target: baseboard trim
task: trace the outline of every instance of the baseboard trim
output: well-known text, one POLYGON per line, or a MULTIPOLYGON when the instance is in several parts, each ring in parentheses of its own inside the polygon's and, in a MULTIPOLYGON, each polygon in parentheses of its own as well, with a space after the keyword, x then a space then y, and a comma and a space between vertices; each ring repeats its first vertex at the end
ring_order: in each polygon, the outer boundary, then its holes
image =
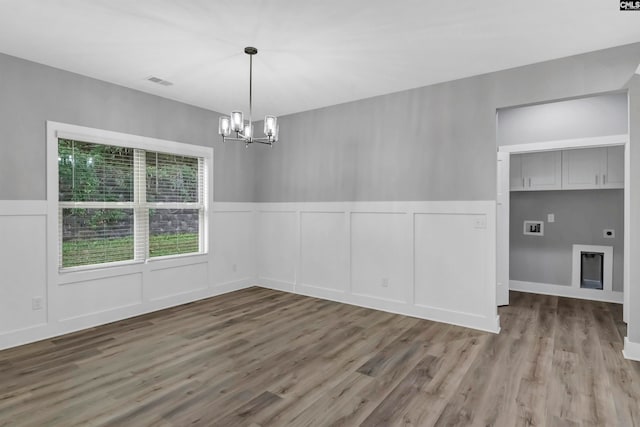
POLYGON ((443 323, 455 325, 497 334, 500 330, 499 316, 493 318, 467 313, 411 304, 402 302, 352 294, 342 291, 296 284, 289 282, 284 282, 262 279, 258 279, 256 285, 263 287, 331 301, 388 312, 443 323))
POLYGON ((289 282, 285 282, 281 280, 269 279, 265 279, 259 276, 256 282, 256 286, 260 286, 262 288, 272 289, 276 291, 290 292, 296 294, 296 284, 289 282))
POLYGON ((565 297, 588 300, 598 301, 612 303, 623 304, 624 297, 622 292, 575 288, 575 287, 541 283, 511 280, 509 283, 510 290, 532 293, 565 297))
POLYGON ((36 325, 18 330, 10 331, 0 334, 0 350, 6 349, 36 342, 118 321, 185 304, 239 290, 255 286, 255 278, 212 287, 188 293, 181 294, 165 299, 150 301, 143 304, 136 304, 90 314, 62 321, 36 325))
POLYGON ((637 343, 629 341, 628 337, 624 337, 624 348, 622 352, 624 357, 629 360, 638 361, 640 362, 640 343, 637 343))

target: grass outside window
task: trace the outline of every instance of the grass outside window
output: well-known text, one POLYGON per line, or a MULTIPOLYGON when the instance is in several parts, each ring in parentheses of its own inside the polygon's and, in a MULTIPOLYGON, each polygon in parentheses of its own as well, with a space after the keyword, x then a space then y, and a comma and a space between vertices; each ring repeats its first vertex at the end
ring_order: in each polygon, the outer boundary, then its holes
MULTIPOLYGON (((63 254, 63 268, 96 264, 93 254, 100 253, 100 263, 132 260, 134 256, 134 239, 130 236, 117 238, 105 239, 77 240, 65 241, 62 246, 63 254)), ((151 236, 149 243, 149 257, 155 257, 192 253, 197 253, 199 249, 198 233, 186 233, 184 234, 167 234, 151 236)))

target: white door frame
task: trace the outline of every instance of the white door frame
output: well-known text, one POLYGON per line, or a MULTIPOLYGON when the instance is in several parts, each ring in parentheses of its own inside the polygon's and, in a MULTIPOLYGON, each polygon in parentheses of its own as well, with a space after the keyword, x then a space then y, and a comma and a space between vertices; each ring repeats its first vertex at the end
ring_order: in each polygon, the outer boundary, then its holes
MULTIPOLYGON (((502 153, 514 154, 580 148, 603 147, 624 145, 624 159, 625 164, 624 179, 624 256, 623 279, 623 320, 628 323, 629 305, 630 265, 630 196, 631 192, 630 183, 630 173, 631 165, 629 151, 629 143, 630 139, 628 134, 608 136, 560 140, 511 145, 503 145, 498 147, 498 160, 502 153)), ((507 238, 506 258, 504 250, 496 253, 497 271, 503 268, 505 262, 508 270, 509 258, 509 242, 507 238)), ((496 229, 496 238, 509 233, 509 221, 498 221, 496 229)), ((507 211, 506 215, 508 219, 509 204, 506 204, 507 211)), ((506 158, 507 164, 510 159, 506 158)))
POLYGON ((497 286, 496 293, 496 301, 498 306, 509 305, 509 224, 510 219, 509 215, 510 209, 510 153, 502 151, 498 151, 497 156, 497 180, 496 219, 497 223, 496 232, 496 240, 497 260, 506 258, 508 262, 497 262, 496 269, 497 286))

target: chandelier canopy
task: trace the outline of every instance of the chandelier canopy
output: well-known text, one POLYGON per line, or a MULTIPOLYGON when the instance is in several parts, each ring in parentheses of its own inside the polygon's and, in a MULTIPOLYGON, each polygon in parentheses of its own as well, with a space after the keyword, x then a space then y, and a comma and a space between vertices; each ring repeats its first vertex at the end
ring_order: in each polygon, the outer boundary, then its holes
POLYGON ((257 143, 266 144, 272 146, 274 142, 278 141, 279 126, 277 123, 277 117, 270 115, 266 115, 264 119, 264 131, 265 137, 254 137, 252 118, 252 61, 253 55, 257 55, 258 51, 255 47, 247 47, 243 50, 249 57, 250 61, 249 84, 249 114, 248 121, 245 122, 243 112, 241 111, 232 111, 230 116, 221 116, 219 119, 219 133, 222 137, 225 143, 227 140, 244 142, 247 146, 252 143, 257 143), (230 137, 232 132, 235 132, 235 137, 230 137))

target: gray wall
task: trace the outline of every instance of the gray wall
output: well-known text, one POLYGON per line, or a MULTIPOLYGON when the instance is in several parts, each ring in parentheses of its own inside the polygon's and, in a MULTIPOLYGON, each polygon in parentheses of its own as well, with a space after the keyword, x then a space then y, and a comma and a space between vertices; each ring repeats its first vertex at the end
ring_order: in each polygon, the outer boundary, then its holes
POLYGON ((0 53, 0 128, 3 134, 0 144, 0 200, 46 200, 46 165, 45 122, 49 120, 205 146, 214 146, 214 199, 220 201, 254 201, 254 150, 246 150, 242 144, 223 145, 217 133, 217 113, 64 71, 5 55, 0 53))
POLYGON ((497 122, 497 139, 498 145, 510 145, 555 140, 623 134, 628 133, 628 108, 627 91, 529 106, 503 109, 498 111, 497 122))
POLYGON ((624 222, 624 190, 598 190, 511 192, 510 221, 510 279, 523 281, 570 286, 572 270, 572 244, 613 246, 613 290, 623 292, 624 222), (523 235, 523 224, 525 220, 544 220, 544 236, 523 235), (603 229, 614 228, 616 237, 612 239, 603 238, 603 229), (555 223, 546 222, 549 213, 555 214, 555 223))
POLYGON ((640 43, 430 86, 287 116, 280 118, 281 142, 271 150, 257 152, 256 201, 267 202, 382 200, 496 200, 496 109, 613 91, 622 89, 640 61, 640 43))

